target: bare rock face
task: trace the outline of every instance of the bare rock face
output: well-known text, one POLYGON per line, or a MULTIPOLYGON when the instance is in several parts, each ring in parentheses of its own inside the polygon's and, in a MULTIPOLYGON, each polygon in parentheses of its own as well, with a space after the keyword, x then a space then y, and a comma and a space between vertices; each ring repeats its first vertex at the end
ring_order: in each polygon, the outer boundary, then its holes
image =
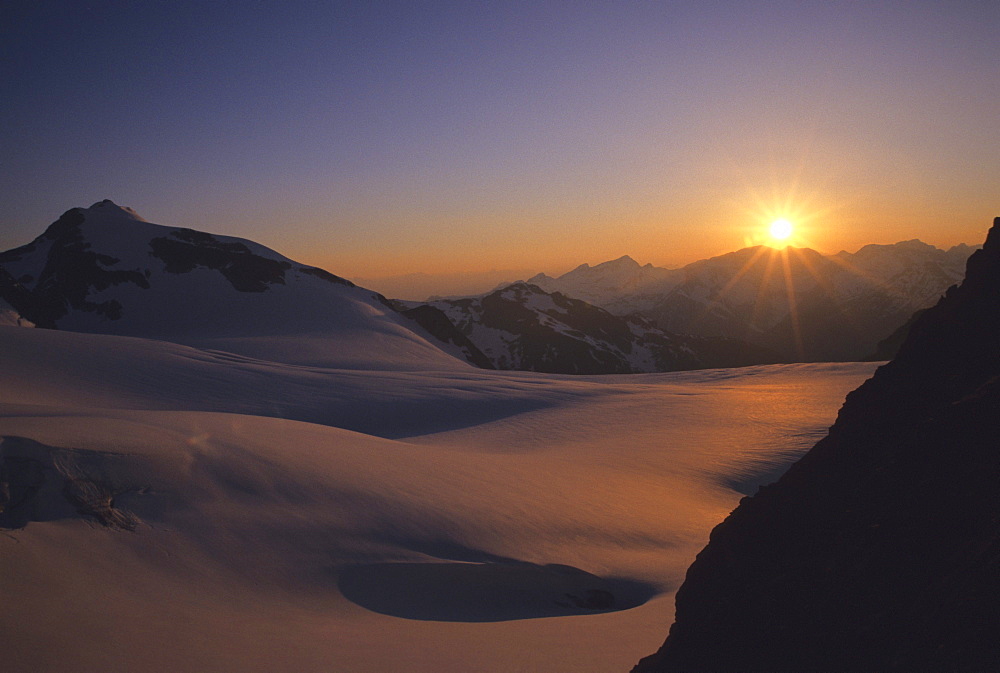
POLYGON ((748 498, 713 532, 709 544, 696 559, 677 595, 676 621, 664 646, 633 669, 638 672, 925 671, 1000 671, 1000 353, 1000 218, 996 219, 984 247, 968 260, 966 279, 916 321, 897 357, 849 396, 829 434, 773 485, 748 498))

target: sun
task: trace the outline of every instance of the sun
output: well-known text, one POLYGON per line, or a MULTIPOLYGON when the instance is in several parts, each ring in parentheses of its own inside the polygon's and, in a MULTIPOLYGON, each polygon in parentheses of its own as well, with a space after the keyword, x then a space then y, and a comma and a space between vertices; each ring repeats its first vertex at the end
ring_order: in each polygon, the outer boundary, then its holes
POLYGON ((789 238, 793 232, 793 224, 787 219, 782 218, 774 221, 769 225, 769 230, 771 237, 777 240, 784 240, 789 238))

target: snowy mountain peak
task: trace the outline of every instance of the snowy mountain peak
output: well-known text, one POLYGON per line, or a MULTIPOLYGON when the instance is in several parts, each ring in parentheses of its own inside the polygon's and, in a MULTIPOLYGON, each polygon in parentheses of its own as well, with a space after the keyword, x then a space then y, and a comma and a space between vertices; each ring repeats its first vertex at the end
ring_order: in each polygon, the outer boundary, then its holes
POLYGON ((936 250, 935 246, 925 243, 918 239, 909 239, 911 240, 897 242, 894 247, 902 249, 927 250, 936 250))
POLYGON ((109 199, 105 199, 85 209, 75 209, 80 211, 85 215, 93 215, 98 216, 102 219, 128 219, 143 222, 147 221, 129 207, 120 206, 109 199))
POLYGON ((538 284, 543 283, 554 280, 552 277, 544 273, 539 273, 524 281, 530 284, 538 284))
POLYGON ((133 211, 106 199, 87 208, 71 208, 31 243, 0 253, 0 299, 11 306, 4 323, 23 319, 43 328, 161 340, 283 363, 361 369, 448 369, 468 367, 462 346, 433 335, 414 318, 402 315, 381 296, 324 270, 295 262, 253 241, 146 222, 133 211))
POLYGON ((542 289, 535 284, 523 281, 516 281, 497 291, 503 296, 519 295, 530 294, 546 294, 542 289))
POLYGON ((593 268, 640 268, 640 265, 632 258, 628 255, 624 255, 617 259, 605 262, 598 265, 593 268))

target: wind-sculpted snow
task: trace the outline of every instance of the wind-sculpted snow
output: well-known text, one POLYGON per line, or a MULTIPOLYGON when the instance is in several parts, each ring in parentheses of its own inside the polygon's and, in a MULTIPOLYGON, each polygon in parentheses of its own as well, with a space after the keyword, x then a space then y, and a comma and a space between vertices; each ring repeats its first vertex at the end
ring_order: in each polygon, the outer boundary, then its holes
POLYGON ((403 437, 427 434, 488 422, 511 415, 606 393, 606 387, 582 380, 578 386, 528 375, 487 377, 470 368, 461 371, 372 373, 311 367, 290 366, 217 351, 204 351, 184 346, 141 339, 4 328, 2 365, 9 376, 38 377, 33 386, 0 390, 0 399, 11 403, 42 404, 56 400, 68 405, 174 410, 194 409, 275 417, 327 425, 385 437, 403 437), (62 381, 91 381, 87 396, 77 396, 62 381))
POLYGON ((874 365, 800 365, 663 374, 579 377, 473 369, 346 370, 294 365, 148 339, 0 326, 0 481, 6 485, 0 544, 0 617, 5 671, 127 670, 300 671, 620 671, 658 642, 674 589, 709 531, 741 498, 729 484, 771 471, 828 426, 845 391, 869 374, 874 365))

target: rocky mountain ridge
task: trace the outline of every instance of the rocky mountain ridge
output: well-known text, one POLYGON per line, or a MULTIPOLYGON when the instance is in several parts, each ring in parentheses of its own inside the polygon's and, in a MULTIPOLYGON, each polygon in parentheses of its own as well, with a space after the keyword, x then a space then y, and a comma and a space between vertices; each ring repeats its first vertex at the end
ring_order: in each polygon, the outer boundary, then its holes
POLYGON ((741 366, 774 362, 777 357, 761 348, 730 339, 682 336, 664 331, 638 315, 620 317, 586 302, 557 293, 548 293, 534 284, 522 282, 513 284, 482 297, 434 301, 429 306, 439 309, 490 361, 495 368, 557 373, 590 374, 621 374, 741 366))
POLYGON ((680 269, 671 270, 641 265, 627 257, 594 266, 584 265, 556 278, 540 274, 529 281, 549 292, 558 292, 594 303, 617 315, 641 312, 662 328, 675 333, 733 338, 748 341, 778 353, 783 361, 860 360, 876 351, 877 345, 916 312, 933 304, 950 286, 961 280, 965 261, 975 248, 962 244, 944 251, 914 239, 890 245, 868 245, 855 252, 826 256, 807 248, 774 249, 760 245, 692 263, 680 269))
POLYGON ((648 310, 655 306, 656 298, 668 292, 683 279, 681 270, 672 270, 647 264, 642 266, 628 255, 593 266, 585 263, 556 278, 540 273, 525 281, 539 287, 547 292, 559 292, 601 307, 620 316, 648 310))

